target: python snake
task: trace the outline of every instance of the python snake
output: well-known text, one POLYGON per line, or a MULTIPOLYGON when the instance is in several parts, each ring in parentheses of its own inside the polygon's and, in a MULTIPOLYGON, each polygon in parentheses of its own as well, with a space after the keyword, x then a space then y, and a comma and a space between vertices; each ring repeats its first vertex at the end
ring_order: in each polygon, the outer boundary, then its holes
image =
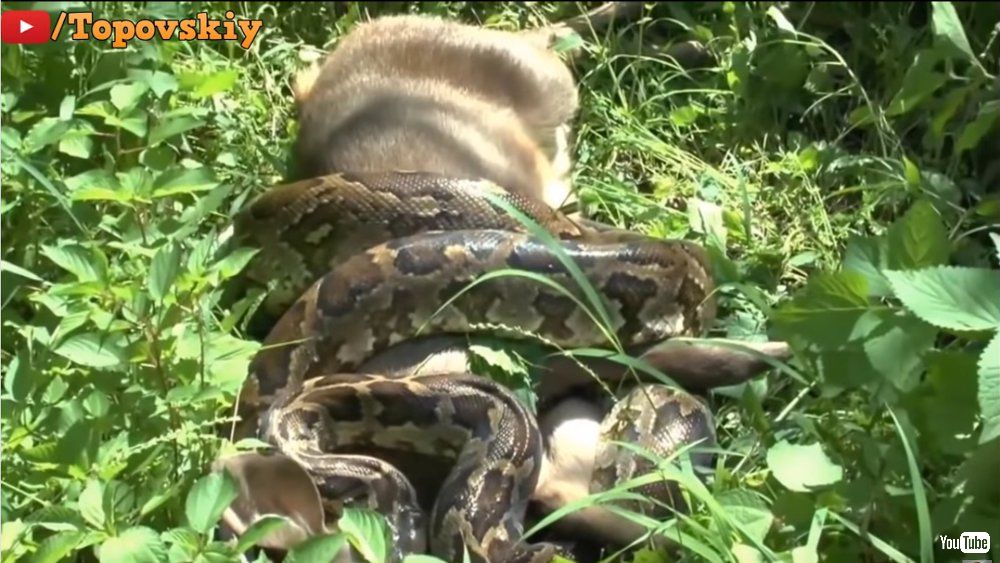
MULTIPOLYGON (((237 241, 261 250, 247 270, 248 281, 270 286, 265 312, 279 317, 253 360, 239 403, 239 413, 253 431, 305 466, 326 498, 366 505, 385 513, 392 524, 397 556, 421 549, 425 517, 416 504, 412 485, 392 465, 372 457, 343 454, 340 448, 370 445, 448 456, 456 460, 430 515, 430 550, 446 560, 460 560, 466 548, 474 561, 546 561, 558 550, 550 544, 523 544, 520 535, 525 506, 537 480, 542 452, 538 424, 512 393, 493 381, 468 374, 440 374, 395 378, 352 373, 366 361, 394 345, 422 335, 497 332, 518 339, 529 333, 560 347, 608 346, 608 336, 579 305, 588 299, 554 249, 482 195, 491 193, 521 211, 558 239, 562 253, 578 266, 606 309, 614 337, 626 346, 701 334, 714 319, 713 281, 703 249, 689 242, 656 240, 632 233, 601 232, 575 224, 543 204, 510 193, 490 183, 412 172, 336 174, 277 187, 262 196, 235 219, 237 241), (505 268, 526 271, 529 275, 490 276, 505 268)), ((712 433, 693 418, 708 413, 671 405, 679 395, 671 391, 651 403, 672 412, 659 426, 689 442, 712 433)), ((620 480, 620 469, 608 469, 620 480)))

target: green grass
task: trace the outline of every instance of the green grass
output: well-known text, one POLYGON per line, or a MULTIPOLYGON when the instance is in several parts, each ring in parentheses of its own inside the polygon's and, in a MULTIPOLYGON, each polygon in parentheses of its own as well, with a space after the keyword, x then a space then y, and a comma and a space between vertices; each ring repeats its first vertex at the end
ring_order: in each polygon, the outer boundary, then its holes
MULTIPOLYGON (((720 320, 710 336, 738 339, 786 338, 796 352, 790 365, 749 384, 713 393, 722 456, 709 481, 686 486, 694 511, 687 517, 647 524, 692 546, 666 559, 641 546, 616 558, 624 561, 699 560, 951 560, 957 555, 940 551, 936 536, 983 530, 1000 539, 1000 491, 994 474, 1000 459, 1000 313, 996 305, 1000 215, 997 80, 1000 10, 995 3, 658 3, 641 21, 584 39, 584 54, 575 64, 583 106, 576 125, 575 180, 583 208, 601 220, 656 236, 696 240, 710 249, 719 284, 720 320), (704 49, 698 65, 681 65, 667 55, 684 41, 697 41, 704 49)), ((222 290, 249 257, 224 245, 232 214, 286 175, 296 126, 288 80, 364 16, 405 11, 443 15, 511 30, 578 14, 582 6, 571 3, 213 3, 86 4, 103 17, 166 17, 204 10, 265 19, 265 29, 248 52, 228 43, 156 42, 117 51, 97 42, 2 47, 2 207, 2 498, 2 561, 93 560, 100 545, 107 561, 146 554, 150 561, 234 553, 207 530, 228 492, 224 483, 203 478, 222 445, 214 430, 231 415, 232 402, 258 344, 246 337, 244 318, 251 301, 227 305, 222 290)))

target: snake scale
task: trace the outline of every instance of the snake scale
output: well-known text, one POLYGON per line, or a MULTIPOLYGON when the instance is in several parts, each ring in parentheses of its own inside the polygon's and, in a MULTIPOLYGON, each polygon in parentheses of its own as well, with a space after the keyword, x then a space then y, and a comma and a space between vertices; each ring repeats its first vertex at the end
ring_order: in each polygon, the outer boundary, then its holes
MULTIPOLYGON (((235 219, 237 241, 261 250, 247 269, 247 281, 270 287, 264 310, 278 319, 251 364, 238 409, 248 428, 307 469, 325 498, 367 506, 385 513, 392 525, 396 556, 423 549, 425 533, 432 553, 449 561, 461 560, 465 548, 474 561, 547 561, 558 551, 552 544, 525 544, 520 537, 526 504, 537 481, 543 452, 537 421, 508 390, 488 379, 466 374, 434 374, 395 378, 354 373, 368 358, 419 335, 462 334, 496 330, 518 339, 528 332, 560 347, 607 346, 607 336, 579 305, 587 298, 556 251, 483 194, 507 201, 550 233, 596 291, 609 315, 614 336, 625 346, 701 334, 714 319, 713 281, 704 251, 690 242, 657 240, 632 233, 579 226, 540 202, 512 194, 490 183, 411 171, 373 174, 340 173, 271 188, 235 219), (446 455, 456 460, 428 519, 416 503, 413 487, 397 469, 378 458, 338 453, 343 448, 367 445, 446 455), (508 268, 546 277, 552 283, 541 283, 529 276, 490 276, 508 268)), ((648 394, 646 406, 618 419, 635 421, 609 429, 626 439, 640 427, 667 449, 712 434, 709 412, 672 391, 648 394)), ((621 479, 614 460, 604 460, 594 479, 621 479)))

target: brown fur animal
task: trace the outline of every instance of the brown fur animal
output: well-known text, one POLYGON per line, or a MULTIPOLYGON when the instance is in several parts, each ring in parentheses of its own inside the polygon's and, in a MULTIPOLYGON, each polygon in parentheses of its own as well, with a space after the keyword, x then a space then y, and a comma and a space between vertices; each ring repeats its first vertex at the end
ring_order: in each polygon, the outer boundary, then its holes
POLYGON ((486 178, 512 191, 541 199, 557 209, 570 199, 570 131, 579 103, 576 83, 566 63, 550 48, 554 40, 572 31, 608 25, 623 8, 633 11, 642 4, 608 3, 586 16, 548 27, 522 32, 507 32, 422 16, 391 16, 360 24, 343 38, 324 62, 297 75, 292 88, 298 105, 300 129, 295 148, 297 177, 312 177, 338 171, 367 172, 414 170, 467 178, 486 178))

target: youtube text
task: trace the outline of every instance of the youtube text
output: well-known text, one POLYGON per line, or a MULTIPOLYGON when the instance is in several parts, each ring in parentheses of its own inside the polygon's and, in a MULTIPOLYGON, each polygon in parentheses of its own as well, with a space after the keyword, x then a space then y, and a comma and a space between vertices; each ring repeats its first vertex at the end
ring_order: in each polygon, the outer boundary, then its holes
POLYGON ((102 41, 111 40, 111 48, 124 49, 133 40, 148 41, 156 37, 165 40, 175 38, 184 41, 238 41, 242 49, 249 49, 262 27, 262 20, 236 19, 233 11, 227 11, 224 19, 211 18, 207 12, 196 13, 192 18, 155 20, 143 19, 134 21, 125 19, 113 20, 95 18, 93 12, 61 12, 52 30, 51 39, 56 40, 64 27, 68 27, 70 39, 77 41, 94 39, 102 41))

